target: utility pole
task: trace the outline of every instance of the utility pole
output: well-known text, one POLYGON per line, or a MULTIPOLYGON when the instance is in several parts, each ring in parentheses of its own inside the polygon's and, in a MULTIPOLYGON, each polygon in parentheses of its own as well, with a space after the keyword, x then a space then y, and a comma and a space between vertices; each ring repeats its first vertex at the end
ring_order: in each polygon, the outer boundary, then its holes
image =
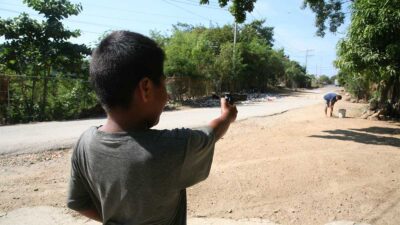
POLYGON ((237 31, 237 24, 235 21, 234 26, 234 33, 233 48, 233 72, 235 75, 235 65, 236 63, 235 64, 236 59, 235 61, 236 47, 237 31))
POLYGON ((306 49, 305 52, 306 52, 305 59, 305 69, 307 74, 308 59, 308 57, 314 56, 315 55, 310 55, 309 52, 315 51, 312 49, 306 49))

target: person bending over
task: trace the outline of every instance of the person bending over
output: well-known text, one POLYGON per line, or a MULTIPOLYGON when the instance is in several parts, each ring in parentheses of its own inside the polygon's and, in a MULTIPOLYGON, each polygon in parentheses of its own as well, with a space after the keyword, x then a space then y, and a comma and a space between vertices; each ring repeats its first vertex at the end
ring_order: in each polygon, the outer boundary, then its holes
POLYGON ((329 117, 333 117, 332 116, 334 105, 338 100, 342 99, 342 96, 335 93, 328 93, 323 97, 326 102, 325 111, 325 115, 328 116, 328 107, 329 109, 329 117))

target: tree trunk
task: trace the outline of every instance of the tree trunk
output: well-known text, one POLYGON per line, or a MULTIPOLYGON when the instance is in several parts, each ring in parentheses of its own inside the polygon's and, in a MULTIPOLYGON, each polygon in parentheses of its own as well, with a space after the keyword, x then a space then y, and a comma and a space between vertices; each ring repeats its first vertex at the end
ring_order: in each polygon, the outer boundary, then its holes
POLYGON ((400 75, 396 75, 391 77, 379 88, 380 90, 381 97, 379 101, 379 109, 383 110, 385 115, 392 117, 398 117, 400 114, 400 86, 399 88, 400 82, 399 77, 400 75))
POLYGON ((392 117, 396 117, 396 118, 400 117, 400 78, 400 74, 397 74, 394 78, 392 85, 391 99, 390 106, 391 104, 391 109, 392 111, 390 116, 392 117))
POLYGON ((391 84, 393 80, 391 77, 389 80, 382 85, 381 84, 380 91, 380 95, 379 104, 380 108, 385 106, 387 102, 388 96, 390 90, 391 84))

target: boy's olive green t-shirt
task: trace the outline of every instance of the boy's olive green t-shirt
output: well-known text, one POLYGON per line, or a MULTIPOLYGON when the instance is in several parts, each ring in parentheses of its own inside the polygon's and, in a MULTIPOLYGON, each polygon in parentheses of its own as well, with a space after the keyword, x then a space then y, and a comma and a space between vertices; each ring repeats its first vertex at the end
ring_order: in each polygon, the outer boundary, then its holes
POLYGON ((212 162, 215 143, 215 137, 211 128, 207 127, 198 130, 186 129, 162 130, 150 130, 141 132, 109 133, 99 131, 97 127, 92 127, 82 134, 74 149, 71 160, 71 176, 67 204, 69 208, 79 211, 92 208, 97 210, 103 219, 103 224, 111 225, 162 224, 186 224, 186 188, 206 179, 209 174, 212 162))

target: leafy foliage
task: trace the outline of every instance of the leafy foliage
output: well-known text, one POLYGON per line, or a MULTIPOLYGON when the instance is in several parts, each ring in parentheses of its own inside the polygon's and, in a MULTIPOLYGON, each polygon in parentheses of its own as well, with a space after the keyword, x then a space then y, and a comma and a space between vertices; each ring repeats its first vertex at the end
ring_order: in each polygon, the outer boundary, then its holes
MULTIPOLYGON (((344 23, 345 13, 343 10, 343 5, 350 2, 352 2, 355 0, 303 0, 302 9, 309 7, 315 14, 315 25, 317 28, 317 35, 323 37, 327 28, 327 24, 328 22, 330 32, 336 33, 338 27, 344 23)), ((218 0, 220 7, 224 7, 228 5, 229 2, 231 2, 229 10, 235 19, 235 22, 239 23, 243 23, 246 19, 246 12, 252 12, 254 9, 254 5, 257 0, 218 0)), ((209 4, 209 0, 200 0, 200 4, 209 4)))
POLYGON ((72 77, 84 79, 87 77, 87 67, 84 66, 84 57, 90 54, 90 49, 83 45, 74 44, 68 41, 69 39, 80 35, 78 30, 71 31, 64 28, 61 20, 73 15, 77 15, 83 8, 78 4, 72 4, 66 0, 24 0, 25 4, 42 14, 45 19, 41 21, 33 20, 25 12, 14 18, 8 19, 0 19, 0 34, 6 41, 1 45, 0 62, 2 66, 0 68, 3 73, 12 74, 23 76, 23 79, 17 79, 11 87, 13 96, 13 101, 14 105, 10 107, 9 111, 17 121, 20 116, 15 112, 32 115, 32 118, 43 120, 52 118, 53 109, 46 108, 53 105, 49 101, 49 94, 54 96, 55 92, 51 92, 51 82, 55 81, 57 77, 66 75, 72 77), (37 89, 41 89, 41 94, 37 94, 37 89))
POLYGON ((309 7, 315 14, 315 25, 317 28, 317 35, 322 37, 325 35, 325 31, 327 28, 326 24, 328 20, 329 26, 329 31, 334 33, 338 30, 336 29, 344 23, 345 14, 342 10, 344 4, 352 0, 345 1, 341 0, 304 0, 302 9, 309 7))
POLYGON ((181 24, 175 25, 171 36, 163 36, 158 32, 152 32, 152 37, 163 46, 167 56, 165 64, 165 74, 170 77, 183 77, 195 79, 201 79, 210 81, 215 91, 264 91, 269 87, 284 83, 291 87, 311 87, 310 79, 305 73, 305 69, 296 62, 292 61, 284 54, 284 50, 276 50, 272 49, 273 41, 273 28, 264 25, 266 20, 257 20, 248 24, 244 24, 238 27, 238 40, 235 47, 233 44, 233 25, 227 25, 220 27, 207 28, 200 26, 195 27, 185 24, 181 24))
POLYGON ((347 37, 338 43, 338 59, 335 64, 340 68, 342 72, 340 76, 345 82, 348 87, 355 92, 362 90, 366 93, 366 98, 370 95, 377 97, 382 107, 386 108, 386 110, 400 114, 400 43, 399 39, 400 29, 400 0, 393 0, 381 1, 377 0, 361 1, 362 0, 353 2, 351 24, 347 37), (380 94, 372 93, 376 92, 380 94))
MULTIPOLYGON (((246 12, 252 12, 254 8, 254 5, 257 0, 222 0, 218 0, 220 7, 224 7, 228 5, 228 2, 232 1, 231 2, 231 4, 229 8, 230 13, 234 16, 235 20, 235 22, 239 23, 243 23, 246 19, 246 12)), ((200 0, 200 4, 209 4, 209 0, 200 0)))

